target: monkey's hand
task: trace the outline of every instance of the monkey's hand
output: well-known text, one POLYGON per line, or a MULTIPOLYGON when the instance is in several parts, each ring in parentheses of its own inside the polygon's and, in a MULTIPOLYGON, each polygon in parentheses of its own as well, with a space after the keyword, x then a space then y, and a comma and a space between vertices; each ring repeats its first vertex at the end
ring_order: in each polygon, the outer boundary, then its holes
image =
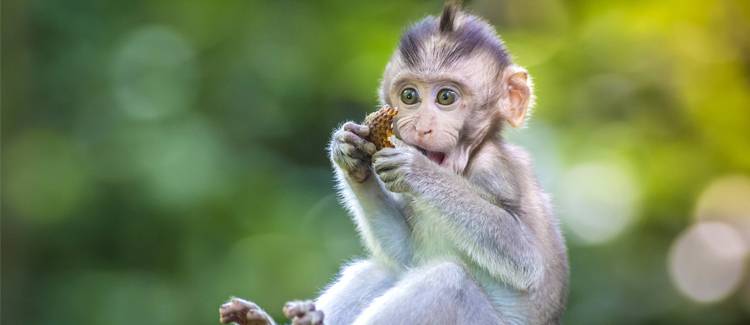
POLYGON ((370 129, 366 126, 357 124, 353 122, 346 122, 341 128, 333 133, 329 148, 330 159, 333 163, 344 171, 349 178, 357 182, 364 182, 371 175, 370 166, 371 158, 377 147, 371 142, 364 139, 369 135, 370 129))
POLYGON ((388 190, 395 193, 405 193, 412 192, 414 188, 418 185, 420 171, 433 167, 438 166, 430 160, 415 148, 406 145, 393 148, 386 148, 382 149, 373 155, 373 169, 388 190))

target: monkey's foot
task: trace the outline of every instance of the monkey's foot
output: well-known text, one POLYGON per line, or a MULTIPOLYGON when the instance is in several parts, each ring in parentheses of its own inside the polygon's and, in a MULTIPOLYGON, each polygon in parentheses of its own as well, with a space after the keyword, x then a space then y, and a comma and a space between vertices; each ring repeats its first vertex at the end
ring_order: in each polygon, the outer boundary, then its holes
POLYGON ((220 307, 220 322, 223 324, 235 323, 241 325, 275 325, 275 324, 271 317, 256 304, 239 298, 234 297, 220 307))
POLYGON ((314 303, 311 301, 291 301, 286 304, 283 309, 284 315, 292 321, 291 325, 323 325, 324 313, 321 311, 316 310, 314 303))

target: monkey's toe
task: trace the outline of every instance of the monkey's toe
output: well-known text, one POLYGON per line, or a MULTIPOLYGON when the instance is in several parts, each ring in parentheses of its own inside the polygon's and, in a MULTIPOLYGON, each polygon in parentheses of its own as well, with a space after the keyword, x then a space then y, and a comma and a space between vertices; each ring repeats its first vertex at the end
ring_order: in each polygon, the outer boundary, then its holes
POLYGON ((270 318, 260 307, 253 303, 239 298, 233 298, 231 299, 220 307, 220 322, 223 324, 235 323, 241 325, 269 325, 273 324, 270 318))
POLYGON ((322 311, 311 311, 306 313, 301 317, 296 317, 292 319, 292 325, 322 325, 324 316, 322 311))
POLYGON ((311 301, 293 301, 288 303, 284 306, 283 311, 284 315, 292 321, 291 325, 319 325, 323 324, 324 315, 322 311, 315 310, 315 304, 311 301))

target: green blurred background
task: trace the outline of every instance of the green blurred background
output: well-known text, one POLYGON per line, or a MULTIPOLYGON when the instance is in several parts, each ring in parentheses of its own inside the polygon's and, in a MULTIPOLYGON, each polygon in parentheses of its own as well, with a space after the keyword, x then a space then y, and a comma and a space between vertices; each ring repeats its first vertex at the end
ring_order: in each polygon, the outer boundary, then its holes
MULTIPOLYGON (((364 255, 353 226, 337 200, 324 148, 332 129, 345 120, 358 120, 375 107, 379 76, 404 27, 427 14, 438 14, 441 1, 196 1, 7 0, 2 2, 2 324, 217 324, 219 305, 232 294, 252 299, 279 318, 282 303, 293 298, 311 298, 334 276, 342 262, 364 255)), ((631 1, 474 1, 466 6, 494 23, 519 63, 527 67, 535 80, 538 103, 528 127, 507 132, 510 139, 532 151, 542 184, 551 193, 568 242, 572 270, 569 306, 565 319, 567 324, 631 324, 635 323, 734 324, 750 321, 750 7, 748 1, 631 1)))

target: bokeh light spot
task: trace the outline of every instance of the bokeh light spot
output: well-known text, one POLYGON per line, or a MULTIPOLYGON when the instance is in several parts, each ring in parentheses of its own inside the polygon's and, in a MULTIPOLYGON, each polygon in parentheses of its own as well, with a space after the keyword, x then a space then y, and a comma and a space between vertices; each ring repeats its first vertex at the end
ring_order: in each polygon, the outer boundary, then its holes
POLYGON ((639 190, 629 169, 619 162, 597 161, 576 165, 564 173, 561 184, 561 188, 558 192, 560 207, 561 219, 577 240, 587 244, 595 244, 605 242, 617 236, 631 224, 639 207, 639 190))
POLYGON ((151 119, 163 117, 188 108, 194 99, 196 84, 196 78, 194 56, 193 50, 186 40, 172 29, 161 26, 147 26, 136 30, 126 37, 115 55, 112 63, 113 85, 114 96, 119 106, 128 116, 138 119, 151 119))
POLYGON ((217 195, 226 179, 226 165, 227 151, 215 129, 201 118, 191 118, 172 125, 155 128, 145 127, 135 132, 127 132, 121 136, 135 139, 135 141, 124 141, 129 147, 122 148, 135 153, 127 157, 132 160, 132 165, 138 175, 144 179, 144 183, 148 185, 152 197, 159 202, 168 206, 183 206, 193 203, 197 203, 213 194, 217 195))
POLYGON ((717 179, 710 183, 708 187, 701 193, 695 211, 695 217, 700 221, 719 221, 724 222, 733 226, 738 230, 745 239, 746 243, 750 244, 750 177, 743 175, 729 175, 717 179))
POLYGON ((530 153, 533 160, 533 164, 534 170, 542 186, 545 190, 550 189, 556 184, 562 169, 559 144, 557 140, 560 136, 557 130, 544 122, 532 120, 527 122, 528 127, 521 129, 510 129, 506 131, 506 137, 509 142, 519 145, 530 153))
POLYGON ((669 271, 672 280, 681 293, 694 301, 707 303, 722 300, 734 291, 738 286, 741 280, 744 268, 744 260, 747 254, 747 248, 739 233, 729 225, 718 222, 702 222, 694 225, 682 233, 674 242, 669 253, 669 271))

